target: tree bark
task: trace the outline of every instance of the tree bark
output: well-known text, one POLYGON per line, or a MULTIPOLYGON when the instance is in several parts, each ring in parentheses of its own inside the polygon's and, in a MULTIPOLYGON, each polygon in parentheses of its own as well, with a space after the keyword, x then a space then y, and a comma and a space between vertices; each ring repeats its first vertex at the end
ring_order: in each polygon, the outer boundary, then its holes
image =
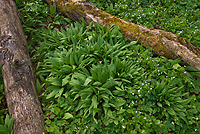
POLYGON ((24 35, 23 31, 14 0, 0 0, 0 63, 2 71, 4 83, 5 93, 9 114, 14 119, 14 123, 13 130, 14 134, 38 134, 45 131, 44 126, 44 119, 36 88, 35 79, 29 55, 28 47, 26 39, 24 35))
POLYGON ((200 71, 200 48, 194 46, 189 42, 181 37, 176 35, 172 33, 157 29, 154 29, 146 27, 125 21, 109 14, 99 9, 92 3, 88 0, 46 0, 47 2, 51 4, 55 3, 57 7, 57 10, 61 12, 62 14, 66 15, 71 19, 80 23, 82 22, 82 16, 86 22, 87 26, 88 25, 92 22, 100 24, 104 26, 108 26, 114 22, 115 26, 120 26, 120 30, 124 35, 124 37, 128 39, 128 41, 134 40, 138 40, 139 38, 139 43, 143 43, 146 48, 148 48, 148 44, 152 49, 154 54, 159 55, 165 56, 165 57, 173 59, 180 58, 182 59, 188 64, 200 71))

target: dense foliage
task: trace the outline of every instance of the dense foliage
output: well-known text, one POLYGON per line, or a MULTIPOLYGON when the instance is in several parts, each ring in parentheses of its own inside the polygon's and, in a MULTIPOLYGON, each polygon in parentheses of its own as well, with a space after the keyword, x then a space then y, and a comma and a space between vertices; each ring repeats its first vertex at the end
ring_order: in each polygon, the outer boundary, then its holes
POLYGON ((179 65, 179 60, 174 61, 161 57, 152 57, 151 50, 146 50, 135 41, 128 43, 123 40, 123 36, 119 31, 119 27, 115 28, 111 26, 107 29, 100 26, 91 24, 87 27, 83 24, 75 23, 69 27, 69 28, 59 30, 47 31, 44 37, 44 43, 40 45, 40 49, 51 50, 50 45, 57 49, 48 52, 45 56, 44 62, 40 64, 41 71, 37 73, 41 78, 45 77, 45 91, 41 96, 45 105, 46 115, 46 123, 50 126, 45 128, 56 133, 60 132, 73 133, 138 133, 151 133, 162 132, 167 133, 171 132, 193 133, 199 126, 197 119, 199 118, 198 109, 200 110, 198 99, 195 94, 199 92, 199 88, 193 84, 194 82, 184 68, 179 65))
POLYGON ((200 47, 200 2, 197 0, 106 0, 108 1, 100 0, 91 0, 97 7, 117 17, 136 24, 142 25, 153 28, 162 29, 166 31, 171 32, 180 36, 181 36, 186 39, 194 45, 200 47))
MULTIPOLYGON (((49 132, 59 134, 65 133, 69 134, 78 133, 132 133, 130 134, 139 133, 185 133, 198 134, 200 131, 200 98, 199 94, 200 90, 200 73, 191 67, 183 65, 180 59, 173 60, 162 57, 154 57, 151 52, 150 48, 146 50, 143 46, 136 41, 128 42, 123 38, 123 34, 119 32, 120 27, 111 26, 107 28, 92 23, 88 26, 85 26, 84 19, 82 24, 72 21, 56 12, 56 5, 49 6, 41 0, 33 0, 28 2, 19 2, 17 3, 25 34, 28 41, 31 58, 34 66, 37 79, 37 89, 40 96, 45 116, 45 129, 49 132)), ((112 5, 100 0, 95 3, 105 11, 112 11, 112 13, 117 14, 130 11, 126 5, 131 1, 110 1, 112 5)), ((151 9, 156 9, 155 5, 164 3, 159 0, 153 3, 143 0, 143 4, 136 2, 130 14, 136 14, 140 15, 151 9), (135 13, 136 7, 138 11, 135 13)), ((149 26, 154 25, 151 20, 157 17, 147 16, 141 20, 149 26)), ((4 120, 7 110, 3 109, 0 112, 0 124, 4 124, 4 120)), ((189 38, 195 43, 199 41, 199 30, 189 38)), ((163 4, 162 7, 168 11, 162 13, 170 18, 169 9, 169 4, 163 4)), ((0 100, 4 103, 5 99, 3 95, 3 85, 2 84, 0 100)), ((199 6, 197 2, 193 5, 193 10, 199 13, 199 9, 194 9, 199 6)), ((191 27, 195 28, 200 26, 195 24, 200 21, 198 19, 195 23, 191 22, 191 27)), ((180 2, 178 8, 185 8, 180 2)), ((123 16, 118 16, 131 21, 133 21, 123 16)), ((178 24, 169 29, 176 29, 178 24)), ((188 20, 194 18, 189 15, 188 20)), ((176 20, 168 24, 175 24, 176 20)), ((161 10, 157 10, 157 15, 161 10)), ((176 19, 181 19, 178 15, 176 19)), ((170 2, 176 4, 178 2, 170 2)))

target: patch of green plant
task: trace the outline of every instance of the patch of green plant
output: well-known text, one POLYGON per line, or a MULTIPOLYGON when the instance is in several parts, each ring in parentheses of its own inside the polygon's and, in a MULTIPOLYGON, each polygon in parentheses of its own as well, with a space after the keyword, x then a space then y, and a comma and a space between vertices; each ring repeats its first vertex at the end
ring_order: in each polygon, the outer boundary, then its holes
MULTIPOLYGON (((48 5, 41 0, 36 0, 38 1, 32 0, 16 0, 16 3, 18 10, 25 34, 27 40, 29 45, 29 49, 31 56, 35 55, 36 51, 36 46, 39 45, 39 41, 41 41, 42 32, 52 28, 63 26, 69 24, 67 23, 71 21, 67 18, 65 18, 59 14, 55 12, 55 5, 49 7, 48 5)), ((11 130, 7 125, 9 120, 7 116, 8 112, 6 104, 5 95, 3 89, 4 91, 3 79, 1 74, 0 76, 0 126, 1 124, 0 133, 2 133, 2 134, 8 130, 10 134, 11 130), (1 126, 4 125, 6 126, 1 126)), ((38 93, 42 92, 41 91, 42 86, 38 80, 37 81, 37 85, 38 93)), ((36 61, 36 57, 32 57, 32 61, 36 61)))
POLYGON ((200 8, 200 3, 196 0, 175 0, 177 1, 171 0, 136 0, 111 0, 107 1, 97 0, 91 0, 97 7, 117 17, 130 22, 148 27, 160 29, 179 35, 186 39, 194 45, 200 47, 200 13, 199 6, 200 8))
MULTIPOLYGON (((4 91, 4 87, 2 73, 0 76, 0 125, 4 125, 4 120, 6 116, 7 113, 8 115, 8 109, 7 111, 5 96, 4 91)), ((1 68, 0 71, 1 73, 1 68)))
MULTIPOLYGON (((55 3, 52 7, 51 5, 49 6, 41 0, 34 1, 30 0, 26 1, 21 1, 16 3, 18 6, 18 10, 23 27, 24 32, 29 45, 29 50, 32 57, 36 52, 36 48, 35 47, 40 44, 39 43, 41 40, 42 33, 48 29, 59 28, 59 27, 67 25, 70 21, 70 19, 66 18, 64 18, 61 14, 56 12, 56 7, 55 3)), ((33 56, 32 61, 35 61, 35 59, 33 56)))
POLYGON ((13 129, 12 131, 13 125, 13 117, 11 118, 10 119, 8 114, 7 114, 4 122, 2 122, 0 123, 4 125, 0 125, 0 133, 3 134, 13 134, 13 129))
MULTIPOLYGON (((77 23, 73 23, 67 28, 66 25, 70 20, 56 13, 55 9, 55 5, 49 6, 40 0, 35 1, 31 0, 18 5, 19 11, 31 53, 32 61, 38 62, 37 71, 37 88, 39 93, 42 93, 41 97, 42 101, 43 109, 45 113, 46 131, 57 134, 62 133, 182 133, 199 133, 199 114, 200 108, 199 102, 200 98, 199 93, 199 73, 191 67, 183 67, 179 64, 181 60, 170 60, 163 57, 152 57, 151 49, 145 50, 137 41, 127 42, 123 39, 123 35, 119 31, 119 27, 110 26, 109 28, 91 24, 85 27, 84 20, 82 24, 77 23)), ((157 10, 158 5, 160 1, 154 1, 155 3, 148 1, 141 1, 144 3, 138 5, 134 0, 135 4, 133 8, 139 8, 143 12, 140 6, 144 9, 147 7, 146 15, 151 11, 157 10)), ((105 10, 111 10, 114 12, 119 9, 119 13, 122 8, 115 8, 117 2, 119 7, 129 1, 112 1, 110 6, 103 1, 101 7, 106 6, 105 10)), ((152 14, 152 22, 145 25, 147 26, 154 27, 153 20, 155 18, 152 14)), ((137 12, 130 12, 124 5, 123 11, 128 11, 133 14, 137 12)), ((171 5, 171 13, 176 12, 171 5)), ((195 23, 190 23, 192 27, 196 27, 195 23)), ((139 9, 137 16, 142 16, 139 9)), ((165 11, 170 7, 170 3, 166 7, 165 11)))
POLYGON ((60 31, 56 30, 47 30, 43 37, 44 42, 36 49, 41 51, 44 62, 39 63, 37 76, 41 78, 44 83, 45 91, 41 96, 43 100, 46 122, 45 128, 48 132, 57 133, 141 133, 199 133, 199 113, 200 109, 199 104, 199 86, 194 84, 196 78, 185 70, 185 67, 180 66, 180 59, 174 60, 170 60, 163 57, 152 57, 151 49, 147 50, 141 45, 137 44, 137 41, 127 42, 123 39, 123 35, 119 31, 119 27, 111 26, 107 28, 92 23, 88 26, 85 26, 84 19, 82 25, 76 22, 69 27, 63 28, 60 31))

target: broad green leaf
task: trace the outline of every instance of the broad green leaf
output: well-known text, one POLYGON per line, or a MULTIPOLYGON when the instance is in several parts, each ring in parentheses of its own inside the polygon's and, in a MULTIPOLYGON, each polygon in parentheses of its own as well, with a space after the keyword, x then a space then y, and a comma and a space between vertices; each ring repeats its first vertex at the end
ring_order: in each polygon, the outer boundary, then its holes
POLYGON ((109 88, 113 86, 114 84, 115 86, 115 81, 112 77, 109 79, 110 80, 101 86, 104 88, 109 88))
POLYGON ((114 103, 116 107, 119 107, 125 104, 126 101, 124 100, 119 100, 114 103))
POLYGON ((114 121, 115 125, 118 125, 118 120, 117 117, 114 121))
POLYGON ((181 67, 178 63, 176 64, 174 64, 173 67, 175 69, 177 69, 181 67))
POLYGON ((84 31, 83 35, 89 31, 87 30, 90 30, 93 25, 93 20, 89 25, 88 27, 87 25, 85 32, 84 31))
POLYGON ((41 90, 42 86, 37 78, 36 83, 36 87, 39 95, 41 92, 41 90))
POLYGON ((196 69, 191 66, 186 66, 185 70, 189 72, 198 72, 196 69))
POLYGON ((13 117, 9 119, 8 128, 8 129, 10 132, 13 128, 13 117))
POLYGON ((88 85, 92 80, 91 78, 86 78, 85 83, 84 81, 84 85, 88 85))
POLYGON ((174 101, 175 102, 182 101, 182 98, 180 97, 175 96, 176 95, 170 95, 175 97, 174 98, 173 102, 174 101))
POLYGON ((7 127, 2 125, 0 125, 0 134, 8 134, 9 131, 7 127))
POLYGON ((60 61, 59 58, 50 58, 49 60, 54 67, 60 68, 61 67, 61 63, 58 61, 60 61))
POLYGON ((158 102, 157 105, 160 107, 162 107, 162 104, 158 102))
POLYGON ((69 84, 70 75, 68 75, 63 79, 62 80, 62 86, 65 86, 68 82, 69 84))
POLYGON ((86 79, 86 76, 83 74, 76 72, 75 71, 73 76, 78 79, 81 83, 84 83, 86 79))
POLYGON ((82 103, 82 107, 81 105, 80 109, 83 108, 87 108, 85 110, 89 110, 88 107, 92 106, 91 105, 91 99, 85 99, 82 103))
POLYGON ((5 120, 5 125, 8 129, 9 123, 9 115, 7 113, 5 120))
POLYGON ((92 99, 92 103, 94 108, 97 108, 98 103, 97 100, 97 96, 95 95, 93 95, 92 99))
POLYGON ((108 109, 109 108, 103 105, 103 109, 105 113, 106 115, 108 110, 108 109))
POLYGON ((71 67, 73 65, 75 65, 74 59, 73 58, 74 56, 71 52, 70 57, 70 63, 71 67))
POLYGON ((171 128, 172 124, 168 121, 165 121, 164 123, 167 128, 171 128))
POLYGON ((115 108, 117 106, 115 104, 109 103, 109 105, 115 108))
POLYGON ((97 81, 92 84, 94 86, 99 86, 103 84, 97 81))
POLYGON ((52 15, 55 14, 56 10, 56 4, 54 3, 52 7, 52 10, 50 12, 52 15))
POLYGON ((57 86, 61 86, 62 85, 62 81, 57 77, 53 77, 55 78, 52 77, 50 78, 48 78, 47 81, 49 81, 52 85, 57 86))
POLYGON ((72 67, 68 65, 63 65, 61 70, 59 70, 63 73, 68 74, 66 73, 71 73, 72 71, 72 67))
POLYGON ((64 19, 67 23, 71 23, 71 20, 68 18, 63 18, 63 21, 64 19))
POLYGON ((73 115, 69 113, 65 113, 63 119, 68 119, 73 118, 73 115))
POLYGON ((76 94, 74 98, 75 101, 80 95, 78 94, 76 94))
POLYGON ((55 97, 56 98, 61 96, 64 90, 64 88, 61 88, 58 92, 55 97))
POLYGON ((97 112, 93 112, 93 116, 93 118, 96 124, 98 124, 97 118, 96 120, 95 118, 95 114, 94 113, 95 113, 97 112))
POLYGON ((81 84, 79 80, 72 79, 69 83, 72 87, 73 86, 77 87, 81 86, 81 84))
POLYGON ((115 117, 113 115, 111 110, 108 110, 107 114, 110 118, 114 119, 115 117))
POLYGON ((103 105, 103 107, 110 107, 110 105, 108 103, 104 102, 103 105))
POLYGON ((57 115, 59 114, 61 110, 59 109, 61 108, 55 107, 54 106, 54 110, 57 115))
POLYGON ((93 111, 97 113, 103 111, 99 108, 93 108, 93 111))
POLYGON ((170 102, 169 101, 164 99, 165 103, 169 106, 170 106, 170 102))
POLYGON ((112 96, 113 97, 114 97, 112 93, 109 89, 106 89, 106 93, 112 96))
POLYGON ((181 118, 182 119, 184 120, 187 125, 188 123, 188 121, 186 117, 182 115, 178 114, 181 118))
POLYGON ((99 96, 105 100, 109 100, 109 98, 107 94, 102 94, 99 96))
POLYGON ((127 44, 120 48, 121 51, 126 48, 132 46, 138 42, 136 41, 132 41, 128 44, 127 44))
POLYGON ((168 113, 172 115, 176 115, 175 111, 170 107, 168 107, 166 108, 168 113))
POLYGON ((186 115, 184 112, 177 112, 177 115, 187 116, 186 115))
POLYGON ((177 108, 181 108, 180 109, 184 108, 184 106, 179 104, 175 104, 177 108))
POLYGON ((116 90, 115 90, 111 92, 114 93, 112 94, 119 96, 123 96, 124 94, 123 89, 122 91, 116 90))
POLYGON ((188 99, 186 99, 184 100, 175 101, 178 102, 182 104, 187 104, 192 100, 188 99))
POLYGON ((128 83, 132 83, 132 82, 126 79, 122 78, 121 80, 128 83))
MULTIPOLYGON (((47 95, 46 99, 48 99, 55 96, 58 92, 60 88, 60 87, 55 86, 51 86, 52 89, 53 87, 53 91, 49 94, 47 95)), ((50 88, 49 86, 48 90, 50 88)))
POLYGON ((195 108, 187 110, 188 113, 191 114, 196 114, 198 112, 197 109, 193 109, 195 108))
POLYGON ((123 109, 121 109, 117 111, 117 114, 120 114, 125 112, 127 110, 123 109))
POLYGON ((80 62, 77 64, 81 64, 85 56, 86 55, 81 55, 78 62, 80 62))
POLYGON ((79 64, 77 54, 74 54, 74 60, 77 66, 79 64))
POLYGON ((179 107, 175 104, 170 106, 172 107, 174 111, 179 112, 183 110, 179 108, 177 108, 179 107))
POLYGON ((98 81, 98 78, 96 70, 91 69, 90 71, 93 79, 97 81, 98 81))
POLYGON ((90 97, 88 96, 92 95, 93 91, 93 89, 89 87, 90 88, 85 88, 85 89, 80 91, 79 94, 82 98, 82 99, 85 98, 90 97))
POLYGON ((84 67, 88 65, 92 62, 93 62, 94 58, 92 58, 88 57, 88 58, 81 61, 81 64, 80 62, 78 67, 79 69, 84 67))
POLYGON ((83 27, 87 26, 85 24, 85 21, 83 17, 82 18, 82 22, 81 26, 83 27))

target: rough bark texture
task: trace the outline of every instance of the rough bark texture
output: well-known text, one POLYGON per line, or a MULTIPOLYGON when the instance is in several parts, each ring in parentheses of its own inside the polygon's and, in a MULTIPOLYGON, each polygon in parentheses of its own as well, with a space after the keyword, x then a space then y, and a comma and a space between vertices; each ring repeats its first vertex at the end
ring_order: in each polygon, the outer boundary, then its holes
POLYGON ((43 114, 40 103, 38 99, 37 89, 36 91, 35 77, 33 72, 29 55, 28 47, 19 18, 16 6, 14 0, 0 0, 0 63, 2 71, 4 83, 5 93, 8 109, 10 116, 12 116, 14 120, 14 124, 13 129, 14 134, 38 134, 45 131, 44 128, 44 119, 43 114))
POLYGON ((115 17, 99 9, 92 3, 88 0, 46 0, 47 2, 51 4, 56 3, 57 7, 57 10, 66 15, 71 19, 77 21, 78 21, 80 24, 82 20, 82 16, 85 20, 87 25, 93 21, 94 23, 98 23, 104 26, 109 25, 113 23, 117 26, 120 26, 121 29, 120 29, 123 34, 124 32, 124 37, 128 39, 128 41, 133 40, 138 40, 139 38, 139 43, 144 43, 146 48, 148 48, 148 44, 151 48, 152 46, 153 53, 157 55, 161 55, 172 59, 181 58, 188 64, 200 71, 200 48, 193 46, 192 44, 181 37, 176 35, 172 33, 161 30, 149 28, 139 25, 134 24, 115 17))

